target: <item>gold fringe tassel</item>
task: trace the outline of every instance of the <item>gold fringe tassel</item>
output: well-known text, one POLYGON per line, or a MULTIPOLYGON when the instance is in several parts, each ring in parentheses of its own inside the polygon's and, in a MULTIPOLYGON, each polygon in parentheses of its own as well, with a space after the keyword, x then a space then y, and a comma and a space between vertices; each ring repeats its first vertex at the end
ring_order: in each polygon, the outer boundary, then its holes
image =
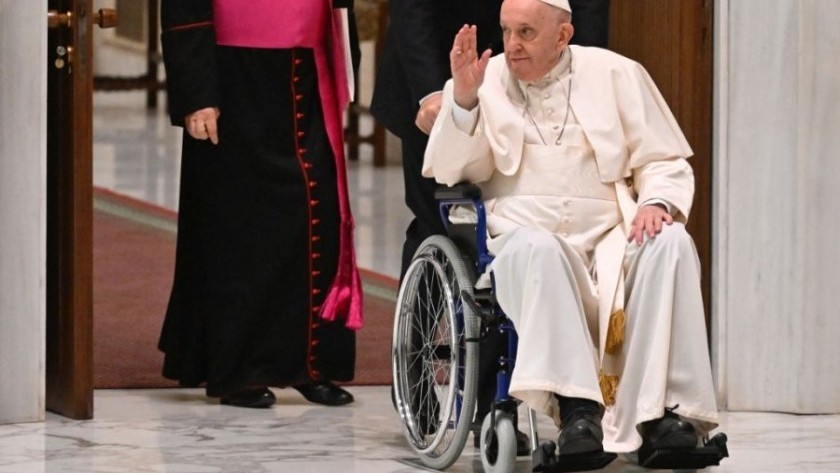
POLYGON ((599 384, 606 407, 607 406, 611 406, 615 404, 619 380, 618 376, 612 375, 606 375, 602 369, 599 373, 599 384))
POLYGON ((623 342, 625 335, 625 331, 626 317, 623 309, 619 309, 610 316, 610 317, 605 350, 607 353, 614 354, 623 342))

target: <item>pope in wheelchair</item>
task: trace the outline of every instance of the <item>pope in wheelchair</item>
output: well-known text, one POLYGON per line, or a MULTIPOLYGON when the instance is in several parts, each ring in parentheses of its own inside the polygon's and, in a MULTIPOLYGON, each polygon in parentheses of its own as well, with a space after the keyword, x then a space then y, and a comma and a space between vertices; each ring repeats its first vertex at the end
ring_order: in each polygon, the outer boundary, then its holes
POLYGON ((423 174, 451 187, 466 181, 476 185, 444 191, 443 214, 451 224, 451 239, 435 235, 420 247, 402 283, 394 332, 394 373, 395 395, 409 441, 427 466, 442 469, 454 463, 463 447, 475 407, 478 345, 487 332, 512 327, 508 353, 500 358, 497 400, 482 427, 481 454, 485 470, 510 471, 515 454, 515 435, 511 420, 518 401, 553 418, 560 431, 556 441, 533 447, 534 470, 571 471, 598 469, 625 452, 643 467, 681 469, 716 465, 727 455, 725 435, 708 436, 719 425, 700 286, 700 267, 693 241, 685 229, 694 194, 694 175, 686 159, 693 154, 670 110, 645 69, 632 60, 603 49, 567 45, 573 34, 567 0, 505 0, 500 11, 505 54, 494 57, 477 47, 475 26, 465 25, 456 36, 449 56, 453 78, 445 85, 442 105, 426 151, 423 174), (475 207, 468 220, 479 236, 472 242, 457 231, 465 207, 475 207), (452 241, 478 247, 475 254, 452 241))

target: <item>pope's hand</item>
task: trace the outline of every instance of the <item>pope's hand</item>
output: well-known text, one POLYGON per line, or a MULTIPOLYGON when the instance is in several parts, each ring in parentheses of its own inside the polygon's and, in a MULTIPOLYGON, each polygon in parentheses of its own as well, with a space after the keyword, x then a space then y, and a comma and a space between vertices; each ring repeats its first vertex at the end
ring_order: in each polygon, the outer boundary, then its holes
POLYGON ((209 139, 215 146, 218 142, 217 120, 220 114, 219 108, 214 107, 210 107, 201 109, 187 115, 185 119, 185 127, 189 135, 198 140, 205 140, 209 139))
POLYGON ((485 50, 479 57, 477 50, 477 26, 463 25, 456 35, 450 55, 450 63, 454 86, 453 93, 455 102, 464 109, 471 110, 478 104, 478 90, 483 82, 485 72, 491 53, 490 49, 485 50))
POLYGON ((430 132, 440 110, 442 101, 442 93, 436 93, 431 95, 421 102, 420 107, 415 120, 415 125, 424 133, 428 135, 430 132))
POLYGON ((629 236, 627 241, 635 241, 639 246, 643 243, 645 233, 652 239, 661 232, 663 223, 670 225, 673 223, 673 218, 669 213, 664 210, 660 204, 649 204, 640 207, 632 223, 629 236))

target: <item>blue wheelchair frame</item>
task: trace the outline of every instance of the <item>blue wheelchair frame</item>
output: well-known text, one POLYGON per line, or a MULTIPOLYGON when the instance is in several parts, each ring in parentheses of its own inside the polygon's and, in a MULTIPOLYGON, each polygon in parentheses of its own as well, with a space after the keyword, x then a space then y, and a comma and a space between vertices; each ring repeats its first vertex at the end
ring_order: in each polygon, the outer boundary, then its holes
MULTIPOLYGON (((481 276, 487 270, 487 266, 493 261, 493 257, 487 249, 487 214, 484 208, 484 203, 481 199, 481 191, 478 187, 471 185, 463 185, 453 188, 439 189, 435 196, 438 200, 441 220, 449 233, 454 224, 449 219, 449 214, 451 209, 456 206, 466 205, 474 208, 476 213, 475 234, 476 257, 475 264, 477 277, 481 276)), ((516 353, 519 339, 511 321, 501 313, 501 309, 494 304, 493 310, 500 312, 497 316, 501 320, 498 325, 498 330, 502 333, 507 334, 507 353, 498 359, 499 370, 496 376, 496 402, 513 400, 508 392, 510 385, 510 377, 516 358, 516 353)), ((475 312, 480 315, 484 314, 488 308, 475 312)))
MULTIPOLYGON (((494 258, 487 249, 486 240, 487 232, 485 207, 481 195, 481 189, 471 184, 462 184, 451 188, 439 188, 434 195, 439 202, 439 212, 443 223, 450 237, 455 240, 452 229, 456 225, 450 221, 450 210, 456 206, 470 206, 475 210, 476 218, 474 233, 476 277, 483 275, 494 258)), ((503 313, 494 300, 491 308, 476 307, 476 313, 482 321, 482 329, 487 316, 497 318, 492 327, 506 336, 506 351, 497 359, 496 390, 493 404, 489 413, 493 415, 497 406, 508 406, 508 409, 516 410, 516 401, 509 394, 510 381, 517 354, 518 337, 513 324, 503 313)), ((533 411, 529 410, 532 450, 535 450, 538 442, 533 411)), ((495 282, 491 274, 491 285, 495 288, 495 282)))

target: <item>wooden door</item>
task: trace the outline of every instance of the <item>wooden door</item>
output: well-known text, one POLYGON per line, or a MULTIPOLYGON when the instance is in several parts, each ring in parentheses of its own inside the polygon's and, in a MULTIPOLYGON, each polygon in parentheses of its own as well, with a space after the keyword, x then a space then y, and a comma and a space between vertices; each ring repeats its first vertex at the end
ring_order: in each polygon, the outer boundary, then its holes
POLYGON ((695 173, 695 198, 688 228, 696 243, 702 267, 702 288, 708 324, 711 304, 711 269, 712 263, 711 246, 712 224, 711 203, 712 189, 712 124, 713 0, 612 0, 610 10, 609 48, 639 62, 648 70, 673 112, 694 152, 694 156, 689 161, 695 173))
POLYGON ((92 29, 95 21, 102 26, 116 23, 112 11, 93 11, 93 0, 48 0, 48 22, 47 173, 47 270, 46 293, 47 300, 46 409, 76 419, 87 419, 93 416, 92 239, 92 29))

